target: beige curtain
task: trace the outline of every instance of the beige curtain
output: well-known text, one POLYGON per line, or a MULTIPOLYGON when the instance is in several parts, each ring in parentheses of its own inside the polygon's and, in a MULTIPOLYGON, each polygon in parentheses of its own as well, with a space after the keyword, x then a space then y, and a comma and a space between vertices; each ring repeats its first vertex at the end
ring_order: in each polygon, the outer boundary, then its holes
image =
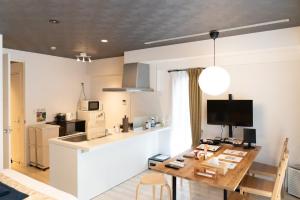
POLYGON ((193 68, 195 69, 188 69, 189 81, 189 93, 190 113, 191 128, 192 134, 192 146, 194 146, 198 145, 201 137, 201 108, 202 100, 201 102, 202 94, 201 90, 198 84, 198 78, 202 70, 203 69, 197 68, 193 68))

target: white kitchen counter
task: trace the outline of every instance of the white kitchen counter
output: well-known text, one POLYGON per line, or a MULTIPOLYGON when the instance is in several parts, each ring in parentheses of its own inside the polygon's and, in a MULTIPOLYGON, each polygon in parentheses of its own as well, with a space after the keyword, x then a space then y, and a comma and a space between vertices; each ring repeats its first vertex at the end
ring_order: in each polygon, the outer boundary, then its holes
POLYGON ((58 138, 49 140, 50 168, 50 185, 66 192, 74 195, 80 200, 86 200, 91 199, 119 184, 142 172, 147 169, 147 162, 150 157, 159 153, 169 154, 170 128, 166 127, 162 128, 158 128, 142 131, 115 134, 89 141, 73 142, 64 141, 58 138))
POLYGON ((75 149, 79 149, 85 151, 96 150, 94 149, 102 148, 106 145, 128 139, 133 138, 131 137, 141 136, 144 134, 153 134, 160 131, 169 130, 169 127, 157 127, 159 128, 154 128, 146 130, 132 131, 127 132, 129 133, 125 133, 119 132, 121 133, 116 133, 103 137, 95 139, 89 141, 75 142, 71 142, 65 141, 59 138, 53 138, 49 140, 49 143, 60 145, 68 147, 75 149))

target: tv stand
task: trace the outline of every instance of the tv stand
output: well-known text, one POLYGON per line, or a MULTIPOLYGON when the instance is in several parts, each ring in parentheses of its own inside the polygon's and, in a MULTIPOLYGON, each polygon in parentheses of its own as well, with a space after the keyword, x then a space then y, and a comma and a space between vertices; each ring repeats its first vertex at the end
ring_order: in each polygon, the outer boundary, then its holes
MULTIPOLYGON (((232 125, 229 125, 229 138, 232 138, 233 136, 233 129, 232 125)), ((233 94, 228 94, 228 98, 230 102, 233 98, 232 95, 233 94)))
POLYGON ((229 138, 232 138, 233 136, 233 128, 230 124, 229 126, 229 138))
POLYGON ((248 143, 245 147, 244 145, 244 149, 255 149, 256 147, 251 145, 253 144, 249 142, 248 143))

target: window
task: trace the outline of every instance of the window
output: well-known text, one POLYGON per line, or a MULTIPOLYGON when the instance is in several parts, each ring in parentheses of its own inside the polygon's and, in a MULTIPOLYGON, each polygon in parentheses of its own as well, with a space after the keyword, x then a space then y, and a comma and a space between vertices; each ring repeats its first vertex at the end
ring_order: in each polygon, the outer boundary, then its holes
POLYGON ((192 143, 191 132, 190 118, 189 101, 189 77, 187 71, 181 71, 177 72, 171 72, 172 96, 172 120, 171 143, 171 155, 176 155, 190 148, 192 143))

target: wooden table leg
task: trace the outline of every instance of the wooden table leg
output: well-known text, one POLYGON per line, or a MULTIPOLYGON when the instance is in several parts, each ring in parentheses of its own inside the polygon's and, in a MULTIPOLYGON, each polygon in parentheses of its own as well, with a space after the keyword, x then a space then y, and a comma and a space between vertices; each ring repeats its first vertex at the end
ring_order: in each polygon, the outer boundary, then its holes
POLYGON ((226 200, 227 200, 227 195, 228 197, 227 192, 227 191, 228 190, 224 189, 224 195, 223 199, 226 200))
POLYGON ((175 200, 176 200, 176 188, 177 190, 176 186, 177 188, 176 180, 176 176, 172 176, 172 199, 175 200))

